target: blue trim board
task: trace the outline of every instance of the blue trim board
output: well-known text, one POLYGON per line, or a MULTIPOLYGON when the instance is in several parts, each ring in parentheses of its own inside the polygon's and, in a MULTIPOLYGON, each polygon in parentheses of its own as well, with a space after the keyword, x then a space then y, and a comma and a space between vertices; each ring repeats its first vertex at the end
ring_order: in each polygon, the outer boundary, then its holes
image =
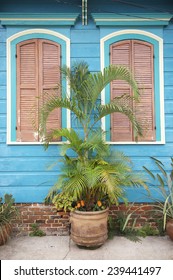
POLYGON ((50 13, 52 14, 44 13, 18 13, 0 13, 0 19, 1 25, 13 25, 11 26, 18 25, 23 25, 21 26, 30 25, 43 25, 41 26, 48 25, 70 25, 70 26, 74 25, 79 14, 77 13, 50 13))
MULTIPOLYGON (((154 98, 155 108, 156 128, 156 141, 161 141, 161 128, 160 103, 160 86, 159 65, 159 42, 156 40, 152 38, 145 35, 139 34, 134 34, 124 34, 112 37, 106 41, 105 40, 104 50, 105 48, 104 57, 104 63, 105 67, 109 66, 110 64, 110 54, 109 56, 110 49, 110 45, 114 43, 119 41, 132 39, 136 39, 148 42, 152 44, 153 44, 154 48, 154 82, 155 80, 154 87, 154 91, 155 95, 154 98)), ((106 140, 110 142, 110 116, 106 116, 106 127, 107 135, 106 140)), ((106 90, 105 91, 105 102, 108 103, 110 102, 110 86, 107 86, 106 90)))
POLYGON ((91 14, 96 24, 96 26, 142 26, 150 26, 154 25, 155 26, 159 26, 168 25, 170 20, 171 19, 173 15, 169 13, 130 13, 126 14, 120 13, 122 14, 110 13, 93 13, 91 14))

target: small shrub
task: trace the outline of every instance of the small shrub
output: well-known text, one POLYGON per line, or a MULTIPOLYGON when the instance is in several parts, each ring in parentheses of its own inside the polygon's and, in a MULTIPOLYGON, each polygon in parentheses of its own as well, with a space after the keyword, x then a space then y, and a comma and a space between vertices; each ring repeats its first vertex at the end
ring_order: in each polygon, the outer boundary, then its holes
POLYGON ((53 200, 52 201, 56 208, 59 210, 69 211, 74 210, 73 204, 74 200, 73 198, 68 195, 69 194, 63 193, 61 192, 54 196, 53 200))
MULTIPOLYGON (((118 213, 116 218, 109 217, 108 224, 108 237, 111 238, 116 235, 120 235, 124 236, 132 241, 137 242, 141 241, 140 238, 141 237, 160 235, 161 235, 160 228, 155 228, 148 223, 145 223, 143 226, 139 227, 136 226, 137 222, 141 217, 141 215, 136 215, 136 213, 140 208, 140 206, 134 210, 132 212, 133 205, 132 203, 132 207, 128 207, 126 211, 122 211, 118 213), (132 216, 134 215, 135 217, 132 216)), ((157 227, 158 223, 156 223, 156 227, 157 227)))
POLYGON ((34 237, 32 236, 36 236, 41 237, 46 235, 45 231, 44 233, 40 228, 39 230, 39 225, 35 223, 33 223, 32 225, 31 223, 32 232, 30 232, 29 236, 34 237))

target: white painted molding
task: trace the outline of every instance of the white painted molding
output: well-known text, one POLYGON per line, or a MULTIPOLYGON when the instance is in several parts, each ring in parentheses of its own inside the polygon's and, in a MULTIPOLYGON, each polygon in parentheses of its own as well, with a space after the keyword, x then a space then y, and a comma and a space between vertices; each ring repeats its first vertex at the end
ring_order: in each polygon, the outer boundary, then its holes
MULTIPOLYGON (((161 141, 151 142, 137 142, 139 143, 133 142, 107 142, 110 144, 165 144, 165 124, 164 103, 164 82, 163 51, 163 39, 160 37, 150 32, 145 31, 136 29, 124 29, 126 30, 117 31, 109 34, 100 39, 100 48, 101 66, 101 70, 102 72, 105 66, 104 62, 105 56, 105 42, 114 37, 116 38, 117 36, 124 35, 137 35, 135 34, 146 36, 151 38, 157 41, 159 45, 159 64, 160 90, 160 115, 161 121, 160 125, 161 133, 161 141)), ((105 88, 102 92, 101 97, 101 103, 105 105, 105 88)), ((101 125, 103 130, 104 130, 105 132, 106 128, 105 118, 104 117, 101 121, 101 125)))
MULTIPOLYGON (((38 29, 30 29, 18 32, 11 36, 7 39, 7 144, 20 144, 24 145, 29 144, 27 145, 43 144, 39 142, 38 143, 34 142, 15 142, 11 141, 11 109, 12 111, 11 96, 12 91, 11 84, 11 45, 12 41, 25 35, 35 34, 40 33, 38 34, 43 34, 52 35, 65 41, 66 45, 66 64, 69 68, 70 66, 70 39, 62 34, 61 33, 46 29, 40 29, 36 28, 38 29)), ((71 123, 70 112, 71 111, 67 110, 67 128, 71 128, 71 123)), ((66 84, 67 88, 67 96, 70 96, 70 89, 68 83, 66 84)), ((63 142, 58 142, 56 143, 60 144, 63 142)))

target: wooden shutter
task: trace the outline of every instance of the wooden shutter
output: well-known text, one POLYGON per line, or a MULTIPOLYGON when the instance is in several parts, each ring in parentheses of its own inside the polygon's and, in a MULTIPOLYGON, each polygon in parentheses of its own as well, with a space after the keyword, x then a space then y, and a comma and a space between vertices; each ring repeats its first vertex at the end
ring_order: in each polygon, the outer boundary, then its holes
MULTIPOLYGON (((39 141, 39 137, 37 133, 38 127, 38 116, 39 108, 43 103, 45 98, 47 99, 50 94, 60 94, 60 90, 58 91, 54 89, 60 81, 60 45, 48 40, 35 39, 33 40, 28 40, 18 44, 17 47, 17 141, 30 142, 39 141)), ((56 128, 61 126, 61 109, 56 110, 50 116, 48 123, 48 129, 56 128)))
MULTIPOLYGON (((132 126, 128 118, 124 115, 120 113, 115 113, 111 114, 111 141, 132 141, 132 126)), ((118 65, 122 65, 125 66, 130 69, 131 67, 131 45, 129 40, 125 41, 124 41, 111 45, 110 50, 110 64, 118 65)), ((130 94, 131 94, 131 90, 127 82, 119 80, 116 80, 111 83, 111 99, 112 99, 125 93, 130 94)))
MULTIPOLYGON (((42 99, 43 103, 48 100, 50 96, 60 95, 60 88, 58 88, 58 83, 60 86, 60 54, 61 50, 60 49, 60 45, 57 44, 51 41, 44 40, 40 40, 39 49, 40 54, 42 59, 40 60, 39 69, 40 74, 41 72, 40 79, 40 86, 42 95, 42 99)), ((47 131, 49 132, 53 129, 60 128, 61 126, 61 109, 59 108, 55 110, 49 115, 49 117, 47 123, 47 131)))
MULTIPOLYGON (((140 91, 140 104, 134 104, 134 108, 136 112, 137 121, 138 120, 142 126, 143 130, 143 136, 137 141, 154 141, 155 139, 154 109, 154 96, 153 73, 153 46, 147 42, 136 40, 125 40, 111 45, 110 50, 110 64, 122 65, 127 67, 131 70, 134 75, 135 79, 137 80, 140 91)), ((134 141, 135 137, 132 127, 130 123, 126 117, 121 114, 114 113, 111 117, 111 141, 134 141)), ((124 93, 128 93, 132 94, 131 89, 125 82, 120 81, 116 81, 111 84, 111 98, 115 98, 114 97, 124 93)))
POLYGON ((34 130, 32 122, 32 118, 35 119, 36 129, 38 126, 38 97, 37 99, 38 93, 38 55, 37 40, 29 40, 18 44, 17 47, 17 141, 24 141, 22 142, 31 141, 38 141, 38 137, 34 130), (33 115, 30 113, 33 112, 33 115))
POLYGON ((142 126, 143 130, 143 136, 137 140, 142 141, 155 141, 155 129, 154 106, 154 80, 153 76, 154 72, 153 65, 153 45, 146 42, 134 40, 132 45, 133 59, 133 70, 136 81, 137 81, 140 92, 140 103, 138 103, 135 109, 136 111, 136 115, 137 119, 142 126))

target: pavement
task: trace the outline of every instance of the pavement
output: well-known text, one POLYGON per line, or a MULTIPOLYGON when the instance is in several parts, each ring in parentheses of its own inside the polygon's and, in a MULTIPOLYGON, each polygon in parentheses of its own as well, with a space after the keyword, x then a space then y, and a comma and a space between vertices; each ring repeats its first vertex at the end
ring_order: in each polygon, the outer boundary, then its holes
POLYGON ((118 236, 107 240, 104 245, 96 249, 90 249, 80 248, 71 240, 69 236, 55 236, 33 237, 26 236, 24 237, 14 237, 8 240, 6 244, 0 247, 0 259, 3 260, 173 260, 173 241, 170 240, 168 236, 149 236, 145 238, 141 238, 141 242, 134 242, 124 237, 118 236))

